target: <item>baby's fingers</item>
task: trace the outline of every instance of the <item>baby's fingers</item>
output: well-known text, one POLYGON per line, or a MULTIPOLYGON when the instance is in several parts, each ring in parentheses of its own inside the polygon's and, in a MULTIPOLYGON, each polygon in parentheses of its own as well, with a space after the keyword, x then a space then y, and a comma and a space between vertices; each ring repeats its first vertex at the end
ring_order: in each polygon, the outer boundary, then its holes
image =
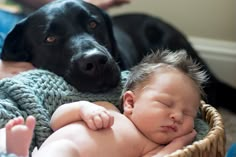
POLYGON ((103 122, 100 116, 98 115, 95 116, 88 120, 87 124, 89 128, 93 130, 97 130, 103 128, 103 122))
POLYGON ((102 112, 97 115, 95 115, 88 120, 87 124, 90 129, 95 130, 108 128, 112 126, 114 122, 114 117, 107 112, 105 111, 103 112, 102 112))
POLYGON ((89 119, 87 122, 88 127, 93 130, 97 130, 96 126, 93 119, 89 119))
POLYGON ((192 138, 194 141, 194 137, 195 138, 197 134, 196 130, 194 130, 189 134, 190 138, 192 138))
POLYGON ((112 126, 114 122, 114 118, 109 112, 105 111, 101 113, 100 116, 102 120, 102 128, 108 128, 112 126))

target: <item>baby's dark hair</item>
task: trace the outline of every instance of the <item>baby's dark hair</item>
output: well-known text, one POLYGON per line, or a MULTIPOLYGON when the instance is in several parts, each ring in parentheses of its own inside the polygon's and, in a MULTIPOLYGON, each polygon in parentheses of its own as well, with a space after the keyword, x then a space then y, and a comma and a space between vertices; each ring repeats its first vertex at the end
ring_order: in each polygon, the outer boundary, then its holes
POLYGON ((191 78, 196 85, 196 86, 199 90, 199 94, 203 97, 205 97, 205 93, 203 89, 203 85, 207 82, 208 78, 205 71, 202 68, 199 63, 198 63, 188 56, 185 50, 174 51, 165 50, 161 51, 154 52, 147 56, 143 58, 143 60, 137 65, 132 68, 123 89, 121 96, 121 104, 120 109, 123 113, 122 97, 125 92, 129 90, 133 91, 149 80, 151 74, 155 72, 159 69, 166 67, 171 67, 177 69, 181 71, 190 78, 191 78))

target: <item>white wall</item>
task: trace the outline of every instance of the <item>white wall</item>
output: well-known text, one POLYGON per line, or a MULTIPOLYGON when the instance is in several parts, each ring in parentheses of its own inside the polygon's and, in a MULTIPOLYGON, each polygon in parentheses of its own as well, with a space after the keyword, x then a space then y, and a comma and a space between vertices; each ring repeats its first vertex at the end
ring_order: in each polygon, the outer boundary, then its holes
POLYGON ((191 41, 194 47, 199 51, 200 55, 205 59, 209 66, 218 77, 224 81, 236 87, 236 0, 131 0, 133 3, 109 10, 109 13, 113 15, 118 14, 129 12, 143 12, 148 13, 152 15, 161 17, 164 20, 175 26, 187 36, 191 41))
POLYGON ((226 82, 235 87, 236 87, 236 42, 232 42, 221 40, 217 40, 206 38, 191 37, 189 40, 191 41, 196 50, 198 50, 199 54, 208 64, 210 68, 216 75, 219 78, 225 82, 226 82))
POLYGON ((158 16, 173 24, 186 34, 190 36, 197 36, 216 39, 227 40, 231 40, 236 41, 236 0, 131 0, 132 3, 110 10, 110 14, 117 14, 127 12, 144 12, 149 13, 153 15, 158 16))

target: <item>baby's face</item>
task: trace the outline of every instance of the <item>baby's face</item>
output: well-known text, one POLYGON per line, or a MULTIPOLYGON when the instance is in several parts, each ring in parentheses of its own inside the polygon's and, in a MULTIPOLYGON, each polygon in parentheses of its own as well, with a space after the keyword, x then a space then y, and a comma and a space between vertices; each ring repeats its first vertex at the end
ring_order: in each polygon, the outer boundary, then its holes
POLYGON ((147 137, 155 143, 164 144, 168 143, 177 137, 184 135, 191 132, 194 127, 194 119, 197 113, 198 108, 200 103, 200 97, 199 92, 196 86, 192 80, 181 72, 177 70, 172 70, 162 73, 156 73, 150 80, 143 88, 138 90, 135 94, 133 109, 132 114, 130 118, 139 130, 147 137))

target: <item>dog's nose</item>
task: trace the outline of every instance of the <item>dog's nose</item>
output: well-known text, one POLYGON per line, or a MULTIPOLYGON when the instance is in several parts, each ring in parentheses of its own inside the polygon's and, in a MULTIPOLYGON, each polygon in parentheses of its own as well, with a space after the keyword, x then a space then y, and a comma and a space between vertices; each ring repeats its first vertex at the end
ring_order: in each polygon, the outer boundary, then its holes
POLYGON ((86 54, 80 58, 78 63, 79 65, 79 69, 84 73, 88 75, 94 75, 96 73, 102 72, 100 71, 103 70, 108 61, 108 57, 105 54, 101 53, 93 53, 91 54, 86 54))

